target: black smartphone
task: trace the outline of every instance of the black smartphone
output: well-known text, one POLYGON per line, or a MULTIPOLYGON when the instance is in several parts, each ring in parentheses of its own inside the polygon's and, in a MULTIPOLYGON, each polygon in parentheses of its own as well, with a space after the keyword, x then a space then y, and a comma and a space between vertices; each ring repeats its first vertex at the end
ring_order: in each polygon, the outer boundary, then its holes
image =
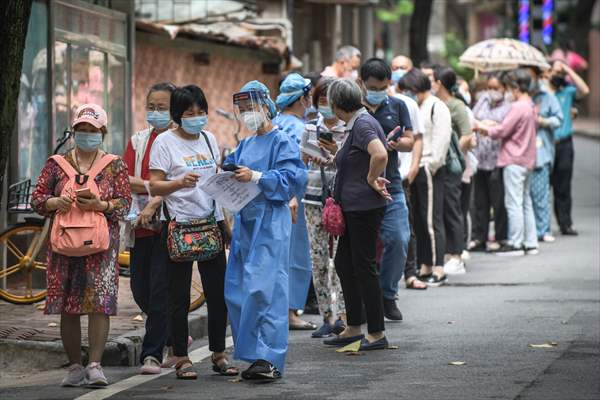
POLYGON ((322 132, 318 132, 318 136, 317 139, 319 140, 323 140, 329 142, 334 142, 332 132, 328 131, 324 131, 322 132))
POLYGON ((390 141, 395 141, 399 139, 403 134, 403 130, 401 126, 397 126, 390 134, 391 134, 391 137, 387 140, 390 141))
POLYGON ((235 164, 223 164, 221 168, 222 168, 223 171, 233 172, 240 168, 240 167, 235 164))

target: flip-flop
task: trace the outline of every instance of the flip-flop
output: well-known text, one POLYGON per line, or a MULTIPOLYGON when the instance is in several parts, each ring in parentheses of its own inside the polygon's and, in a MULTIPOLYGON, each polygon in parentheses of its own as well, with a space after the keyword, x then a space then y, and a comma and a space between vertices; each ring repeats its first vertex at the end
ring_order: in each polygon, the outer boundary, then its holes
POLYGON ((318 328, 317 327, 314 323, 306 321, 302 324, 290 324, 289 326, 289 330, 299 330, 304 331, 311 330, 315 330, 318 328))

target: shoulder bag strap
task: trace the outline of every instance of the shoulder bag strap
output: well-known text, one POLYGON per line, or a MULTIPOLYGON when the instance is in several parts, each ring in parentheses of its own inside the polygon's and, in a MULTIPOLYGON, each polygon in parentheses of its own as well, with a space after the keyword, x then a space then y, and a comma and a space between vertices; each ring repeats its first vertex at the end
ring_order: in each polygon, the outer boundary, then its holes
MULTIPOLYGON (((322 166, 320 166, 320 174, 322 182, 322 202, 324 206, 326 198, 330 193, 330 186, 329 188, 330 183, 327 180, 325 172, 325 168, 322 166)), ((319 137, 320 131, 320 127, 317 122, 316 126, 317 138, 319 137)))
POLYGON ((110 154, 105 154, 96 164, 92 166, 92 168, 88 171, 86 175, 88 175, 89 179, 94 180, 95 177, 105 168, 112 162, 118 158, 116 155, 110 154))
POLYGON ((77 174, 78 176, 79 174, 75 169, 66 159, 63 155, 52 155, 51 159, 55 161, 64 172, 69 178, 69 179, 74 180, 77 174))
MULTIPOLYGON (((218 173, 218 167, 213 150, 209 140, 208 137, 204 131, 201 131, 202 134, 206 142, 214 162, 215 162, 216 170, 218 173)), ((216 211, 216 202, 213 197, 213 217, 216 211)))

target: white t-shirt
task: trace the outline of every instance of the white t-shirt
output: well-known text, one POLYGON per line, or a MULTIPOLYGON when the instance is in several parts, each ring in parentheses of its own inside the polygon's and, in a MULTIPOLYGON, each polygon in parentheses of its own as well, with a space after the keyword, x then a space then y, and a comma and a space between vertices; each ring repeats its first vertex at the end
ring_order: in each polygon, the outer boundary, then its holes
MULTIPOLYGON (((398 93, 393 96, 401 100, 406 104, 409 114, 410 121, 413 128, 413 135, 422 135, 424 131, 424 126, 420 114, 418 105, 416 101, 408 96, 398 93)), ((399 170, 402 180, 406 179, 412 162, 412 152, 399 152, 399 170)))
MULTIPOLYGON (((214 155, 214 160, 203 134, 199 134, 198 139, 188 140, 182 138, 172 131, 168 130, 157 137, 152 147, 149 166, 151 170, 159 170, 165 172, 167 181, 181 179, 187 172, 193 172, 201 175, 197 186, 193 188, 183 188, 165 197, 166 204, 171 218, 180 221, 187 221, 191 219, 199 219, 208 217, 213 213, 214 199, 200 189, 200 182, 215 174, 217 170, 217 166, 220 162, 220 151, 214 135, 208 131, 204 131, 210 143, 211 148, 214 155)), ((223 215, 220 207, 216 204, 215 217, 219 220, 223 220, 223 215)))

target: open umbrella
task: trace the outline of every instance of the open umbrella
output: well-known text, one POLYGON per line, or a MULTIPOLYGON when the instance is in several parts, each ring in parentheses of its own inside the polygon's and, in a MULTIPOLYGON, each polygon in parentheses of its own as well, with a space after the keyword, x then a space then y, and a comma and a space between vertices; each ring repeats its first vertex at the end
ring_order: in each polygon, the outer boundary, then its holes
POLYGON ((483 72, 514 69, 520 66, 534 66, 544 70, 551 68, 546 60, 542 52, 529 44, 512 39, 506 38, 491 39, 476 43, 468 48, 459 58, 459 65, 483 72))

